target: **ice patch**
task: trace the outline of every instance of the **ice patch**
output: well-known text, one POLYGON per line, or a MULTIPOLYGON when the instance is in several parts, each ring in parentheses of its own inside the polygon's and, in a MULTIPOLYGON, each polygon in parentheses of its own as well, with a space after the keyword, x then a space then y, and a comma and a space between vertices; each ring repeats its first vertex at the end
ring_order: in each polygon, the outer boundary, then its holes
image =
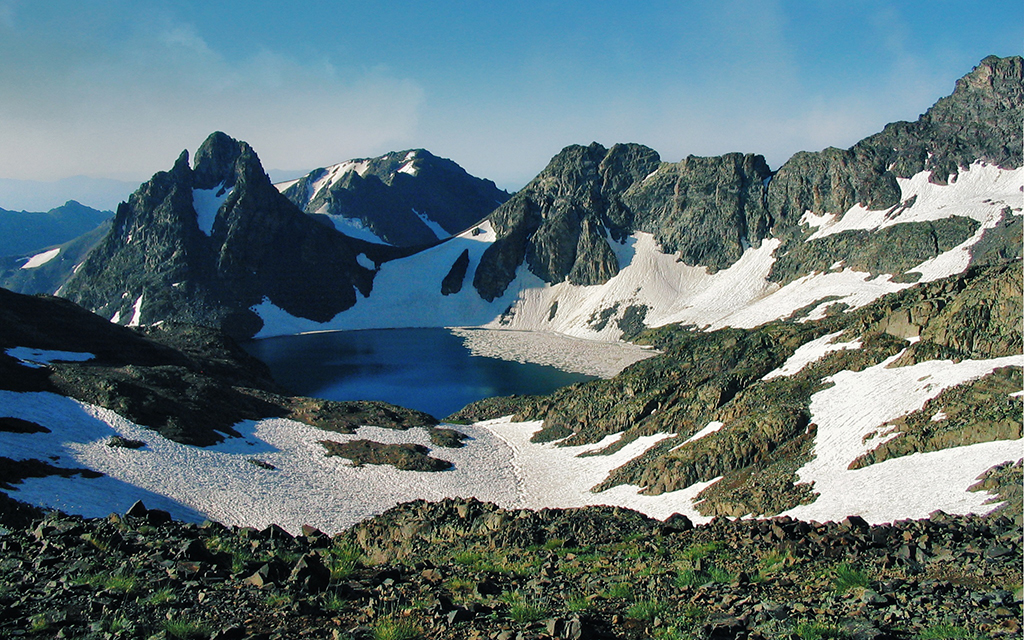
POLYGON ((25 264, 20 267, 22 269, 30 269, 37 268, 53 260, 60 253, 61 249, 58 247, 35 255, 28 259, 25 264))
POLYGON ((224 189, 224 182, 211 189, 193 189, 192 193, 194 209, 197 215, 197 224, 199 228, 205 235, 211 236, 216 216, 220 208, 234 189, 224 189))

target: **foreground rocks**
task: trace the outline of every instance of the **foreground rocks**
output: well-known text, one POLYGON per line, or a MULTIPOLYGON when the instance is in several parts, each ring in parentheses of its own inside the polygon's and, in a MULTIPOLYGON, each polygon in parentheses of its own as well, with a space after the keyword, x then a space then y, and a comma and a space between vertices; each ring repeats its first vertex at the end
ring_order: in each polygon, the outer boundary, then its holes
POLYGON ((679 515, 661 523, 627 510, 599 507, 578 510, 508 511, 470 499, 405 504, 332 538, 310 528, 295 537, 275 526, 262 530, 175 522, 165 513, 136 504, 127 514, 93 520, 37 511, 4 499, 0 522, 11 531, 0 536, 0 636, 42 638, 594 638, 990 638, 1020 636, 1021 530, 1008 517, 955 517, 937 512, 930 520, 871 527, 855 516, 840 523, 816 524, 790 520, 732 521, 720 519, 696 528, 679 515))

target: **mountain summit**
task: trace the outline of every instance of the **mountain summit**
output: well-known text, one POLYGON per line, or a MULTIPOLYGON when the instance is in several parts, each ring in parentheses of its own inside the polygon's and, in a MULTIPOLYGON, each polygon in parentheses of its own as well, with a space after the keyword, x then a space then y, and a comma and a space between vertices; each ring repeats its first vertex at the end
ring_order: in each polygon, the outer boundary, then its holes
POLYGON ((272 185, 251 146, 219 132, 210 135, 197 150, 192 167, 183 151, 170 171, 156 174, 118 208, 109 233, 80 266, 61 290, 62 295, 116 322, 144 323, 173 320, 218 327, 236 335, 252 335, 262 324, 248 308, 266 299, 297 316, 324 321, 356 302, 356 291, 368 296, 373 280, 373 261, 369 258, 356 259, 364 250, 373 254, 376 248, 323 226, 303 213, 272 185))
POLYGON ((280 184, 278 188, 297 206, 309 214, 323 218, 343 233, 375 242, 381 242, 397 246, 427 246, 460 232, 481 220, 509 198, 509 194, 497 188, 492 181, 473 177, 451 160, 437 157, 422 148, 385 154, 376 158, 357 159, 316 170, 297 180, 280 184))

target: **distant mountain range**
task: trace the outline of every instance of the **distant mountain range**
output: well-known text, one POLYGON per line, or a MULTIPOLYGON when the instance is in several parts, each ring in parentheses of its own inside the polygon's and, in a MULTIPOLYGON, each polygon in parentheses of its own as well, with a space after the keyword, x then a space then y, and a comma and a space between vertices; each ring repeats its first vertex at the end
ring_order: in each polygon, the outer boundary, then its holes
POLYGON ((12 256, 25 255, 44 250, 71 240, 89 232, 113 217, 112 211, 100 211, 71 200, 64 204, 45 212, 10 211, 0 208, 0 256, 12 256))

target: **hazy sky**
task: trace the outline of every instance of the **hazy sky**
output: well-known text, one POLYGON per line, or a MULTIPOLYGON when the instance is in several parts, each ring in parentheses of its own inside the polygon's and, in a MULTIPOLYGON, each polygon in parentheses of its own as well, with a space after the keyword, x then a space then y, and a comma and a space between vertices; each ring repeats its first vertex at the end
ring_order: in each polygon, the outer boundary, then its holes
POLYGON ((308 170, 348 159, 423 146, 510 190, 521 186, 566 144, 639 142, 657 149, 664 160, 737 151, 763 153, 775 169, 795 151, 849 146, 892 120, 915 119, 985 56, 1021 54, 1023 11, 1019 0, 949 1, 733 0, 702 2, 656 0, 498 3, 478 0, 269 2, 260 0, 90 1, 0 0, 0 178, 42 180, 79 175, 140 181, 170 166, 183 148, 193 151, 211 131, 221 130, 254 146, 267 169, 308 170))

